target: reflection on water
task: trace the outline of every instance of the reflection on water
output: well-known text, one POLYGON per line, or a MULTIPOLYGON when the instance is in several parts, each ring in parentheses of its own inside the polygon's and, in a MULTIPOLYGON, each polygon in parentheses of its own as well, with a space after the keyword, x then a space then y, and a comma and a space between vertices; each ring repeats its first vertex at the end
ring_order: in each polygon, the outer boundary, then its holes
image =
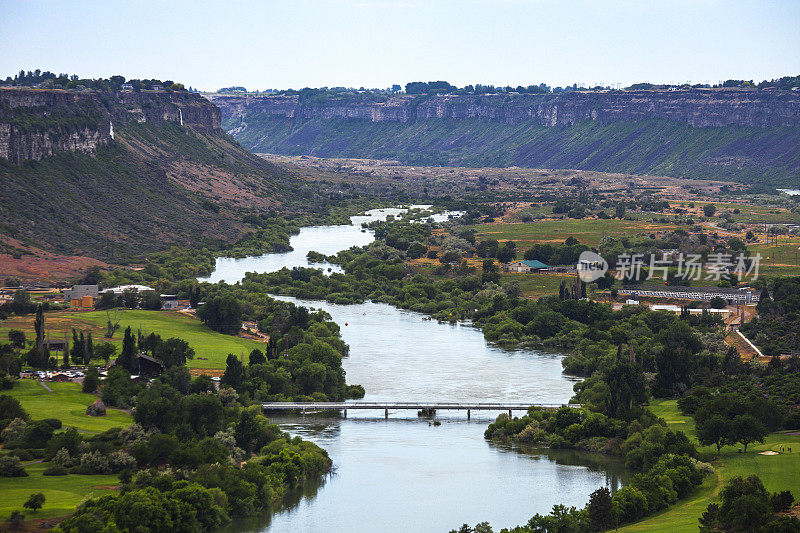
POLYGON ((582 507, 588 499, 588 495, 600 486, 618 487, 625 478, 624 468, 610 458, 589 454, 495 445, 484 440, 482 434, 490 418, 474 418, 471 422, 457 418, 437 417, 443 424, 438 427, 419 419, 384 420, 382 416, 375 418, 273 417, 289 433, 314 441, 328 451, 337 467, 336 473, 319 483, 310 484, 291 496, 286 504, 275 509, 273 515, 237 522, 227 531, 388 531, 448 531, 466 522, 473 524, 486 519, 498 529, 524 523, 536 512, 547 513, 556 502, 582 507))

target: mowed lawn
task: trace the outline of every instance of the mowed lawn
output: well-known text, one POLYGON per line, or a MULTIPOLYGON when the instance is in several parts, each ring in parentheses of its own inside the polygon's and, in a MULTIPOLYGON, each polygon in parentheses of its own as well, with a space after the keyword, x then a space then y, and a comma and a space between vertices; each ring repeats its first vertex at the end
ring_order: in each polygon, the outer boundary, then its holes
MULTIPOLYGON (((699 524, 698 519, 709 504, 714 501, 725 481, 736 476, 758 475, 769 492, 789 490, 795 495, 800 494, 800 436, 777 432, 769 435, 763 444, 749 445, 747 453, 738 453, 738 445, 723 448, 720 458, 713 463, 716 470, 715 476, 707 478, 701 487, 690 497, 665 511, 634 524, 619 529, 622 531, 672 532, 685 531, 698 532, 699 524), (758 453, 769 450, 778 452, 781 446, 792 448, 792 453, 783 452, 772 456, 761 455, 758 453)), ((677 407, 677 400, 652 402, 650 409, 665 420, 670 428, 684 431, 693 441, 697 442, 693 420, 681 414, 677 407)), ((715 454, 715 447, 700 448, 704 453, 715 454)))
POLYGON ((565 219, 563 220, 544 220, 525 223, 487 224, 473 226, 481 240, 493 238, 499 241, 514 240, 522 251, 535 243, 549 242, 553 243, 562 242, 571 236, 576 238, 583 244, 596 247, 604 236, 631 236, 652 233, 676 228, 674 225, 641 221, 610 219, 565 219))
POLYGON ((2 392, 17 398, 32 419, 56 418, 60 419, 65 427, 73 426, 82 431, 99 433, 116 426, 125 426, 130 424, 132 420, 130 415, 119 410, 107 409, 107 416, 93 417, 85 414, 86 408, 98 398, 94 395, 81 392, 81 386, 76 383, 46 383, 52 392, 48 391, 42 384, 35 380, 29 379, 22 379, 12 389, 2 392))
POLYGON ((26 520, 41 518, 63 517, 73 513, 77 505, 89 498, 102 496, 109 493, 112 488, 118 486, 119 480, 116 475, 89 475, 43 476, 42 473, 48 465, 41 463, 35 463, 25 466, 28 476, 15 478, 0 477, 0 520, 5 521, 13 510, 24 511, 26 520), (45 496, 45 502, 43 507, 34 513, 22 507, 31 494, 42 492, 45 496))
MULTIPOLYGON (((115 341, 120 344, 126 327, 130 326, 134 334, 140 330, 145 334, 155 332, 164 339, 172 337, 180 338, 188 342, 195 352, 195 358, 187 364, 190 368, 213 369, 224 369, 227 355, 233 353, 238 356, 243 353, 246 357, 253 349, 265 350, 264 343, 252 340, 222 334, 209 329, 197 319, 179 312, 135 310, 119 310, 117 316, 121 327, 115 336, 115 341)), ((96 326, 105 326, 108 319, 105 311, 91 311, 77 315, 81 320, 96 326)))

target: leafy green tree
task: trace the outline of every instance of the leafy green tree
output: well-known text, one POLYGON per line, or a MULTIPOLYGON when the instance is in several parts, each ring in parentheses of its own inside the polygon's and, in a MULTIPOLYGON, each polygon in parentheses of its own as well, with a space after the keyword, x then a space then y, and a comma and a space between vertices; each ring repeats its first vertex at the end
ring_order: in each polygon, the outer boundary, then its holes
POLYGON ((136 408, 134 415, 134 420, 145 428, 153 428, 163 432, 168 433, 174 429, 180 414, 181 397, 179 392, 169 385, 157 381, 137 395, 136 408))
POLYGON ((609 391, 606 413, 610 416, 626 419, 631 410, 646 400, 647 396, 644 374, 636 364, 618 356, 614 362, 603 371, 603 377, 609 391))
POLYGON ((255 364, 262 364, 266 362, 266 358, 263 352, 255 348, 249 355, 248 362, 248 366, 251 366, 255 364))
POLYGON ((107 366, 109 361, 116 353, 116 346, 109 342, 105 342, 98 345, 95 351, 96 356, 104 361, 107 366))
POLYGON ((728 422, 719 415, 715 415, 698 422, 696 426, 698 439, 701 445, 705 446, 714 445, 717 449, 717 453, 719 454, 723 446, 730 444, 730 432, 728 422))
POLYGON ((749 444, 753 442, 763 442, 769 433, 767 429, 759 420, 749 413, 746 413, 735 417, 732 421, 730 427, 730 441, 743 444, 745 453, 749 444))
POLYGON ((241 304, 233 295, 223 295, 210 297, 197 311, 198 317, 211 329, 232 335, 238 333, 241 328, 242 316, 242 309, 241 304))
POLYGON ((31 509, 34 513, 44 505, 45 501, 45 495, 42 493, 33 493, 23 505, 23 507, 27 509, 31 509))
POLYGON ((490 259, 485 259, 482 263, 482 282, 485 283, 490 282, 499 283, 500 277, 499 269, 497 265, 494 260, 489 258, 490 259))
POLYGON ((738 477, 731 478, 721 492, 722 502, 719 506, 719 522, 723 529, 731 531, 756 531, 767 521, 771 514, 771 508, 769 502, 769 494, 758 477, 754 475, 746 478, 738 477))
POLYGON ((167 368, 185 365, 187 360, 193 359, 195 354, 194 351, 185 340, 177 338, 170 338, 158 345, 153 354, 156 358, 162 361, 167 368))
POLYGON ((93 393, 97 391, 99 387, 99 375, 97 369, 94 367, 90 367, 86 372, 82 384, 82 391, 86 393, 93 393))
POLYGON ((118 306, 118 299, 116 294, 112 291, 106 291, 101 293, 99 298, 95 303, 95 309, 101 310, 110 309, 118 306))
POLYGON ((0 420, 12 420, 18 418, 26 421, 31 419, 30 417, 24 409, 18 399, 12 396, 4 394, 0 394, 0 420))
POLYGON ((155 291, 146 291, 141 294, 139 304, 142 309, 153 310, 160 310, 162 305, 162 301, 161 297, 159 293, 155 291))
POLYGON ((589 516, 591 531, 606 531, 614 526, 614 519, 611 493, 607 487, 601 487, 591 494, 589 502, 587 507, 589 516))
POLYGON ((228 354, 226 361, 226 369, 221 379, 221 384, 231 387, 237 390, 241 387, 246 377, 245 367, 235 354, 228 354))
POLYGON ((134 309, 137 307, 139 299, 138 293, 138 289, 134 288, 128 288, 123 291, 122 296, 122 300, 123 306, 130 309, 134 309))
POLYGON ((8 332, 8 338, 12 346, 17 349, 21 349, 25 347, 26 338, 24 332, 16 329, 13 329, 8 332))
POLYGON ((709 204, 704 205, 703 210, 704 215, 707 217, 712 217, 716 212, 716 207, 713 203, 709 203, 709 204))

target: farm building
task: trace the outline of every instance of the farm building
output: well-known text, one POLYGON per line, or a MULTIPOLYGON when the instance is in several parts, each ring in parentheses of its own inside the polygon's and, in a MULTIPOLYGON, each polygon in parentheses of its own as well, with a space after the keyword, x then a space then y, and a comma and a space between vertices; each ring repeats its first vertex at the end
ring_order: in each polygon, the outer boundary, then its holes
POLYGON ((70 289, 65 289, 63 292, 65 299, 70 302, 70 305, 74 307, 93 307, 94 303, 98 296, 99 292, 99 287, 96 285, 75 285, 70 289))
POLYGON ((535 273, 548 271, 551 267, 537 260, 524 260, 510 263, 506 266, 506 270, 510 272, 518 272, 529 273, 533 272, 535 273))

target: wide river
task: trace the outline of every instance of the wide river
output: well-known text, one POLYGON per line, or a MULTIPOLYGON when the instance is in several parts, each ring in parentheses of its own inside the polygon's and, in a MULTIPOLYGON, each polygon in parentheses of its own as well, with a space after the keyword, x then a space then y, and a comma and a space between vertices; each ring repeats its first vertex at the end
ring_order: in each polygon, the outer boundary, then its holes
MULTIPOLYGON (((270 417, 289 433, 315 442, 327 450, 337 469, 321 483, 312 483, 271 513, 234 523, 224 530, 232 532, 446 532, 463 524, 488 521, 497 529, 525 523, 535 512, 546 513, 557 503, 582 507, 591 492, 604 485, 616 489, 627 476, 620 464, 602 456, 494 445, 485 440, 482 433, 498 413, 473 412, 469 422, 464 414, 441 412, 434 418, 442 423, 438 426, 412 412, 392 412, 386 421, 382 412, 349 411, 348 418, 316 416, 270 417)), ((364 400, 567 403, 575 381, 561 373, 561 356, 532 350, 504 350, 487 344, 479 330, 466 325, 441 324, 385 304, 340 305, 280 297, 306 306, 326 310, 342 328, 342 336, 351 348, 343 363, 349 383, 364 385, 367 392, 364 400)), ((361 232, 360 223, 398 213, 391 209, 370 211, 367 216, 353 217, 353 225, 304 228, 291 241, 293 252, 241 259, 219 259, 211 281, 237 282, 248 271, 267 272, 286 266, 306 266, 305 255, 310 249, 329 254, 374 240, 370 232, 361 232)))

